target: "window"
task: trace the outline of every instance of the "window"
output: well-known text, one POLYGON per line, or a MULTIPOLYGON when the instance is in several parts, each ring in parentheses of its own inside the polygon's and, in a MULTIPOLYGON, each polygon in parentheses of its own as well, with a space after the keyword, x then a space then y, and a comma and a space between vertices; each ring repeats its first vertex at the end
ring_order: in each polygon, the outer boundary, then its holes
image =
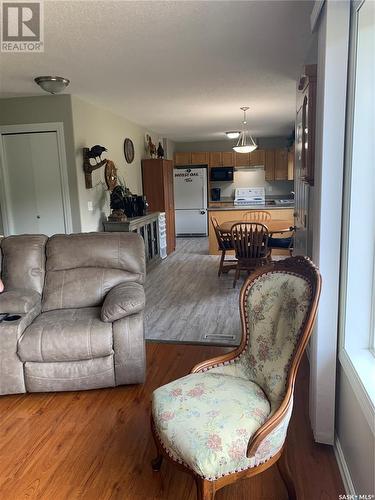
POLYGON ((371 0, 360 2, 353 2, 352 7, 348 97, 346 143, 343 232, 342 236, 340 340, 340 360, 350 379, 355 379, 364 392, 363 401, 367 401, 373 413, 375 402, 375 359, 374 355, 375 301, 375 142, 375 3, 371 0))

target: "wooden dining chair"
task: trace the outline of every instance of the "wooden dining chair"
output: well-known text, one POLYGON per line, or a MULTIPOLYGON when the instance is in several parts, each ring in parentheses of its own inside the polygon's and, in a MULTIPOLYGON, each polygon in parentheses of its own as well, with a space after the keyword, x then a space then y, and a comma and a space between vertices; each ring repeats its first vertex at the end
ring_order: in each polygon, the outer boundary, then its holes
POLYGON ((245 270, 249 272, 260 266, 265 264, 270 260, 268 246, 268 238, 269 236, 267 227, 263 224, 258 222, 240 222, 233 225, 231 229, 231 235, 232 245, 235 251, 235 256, 237 260, 237 264, 233 284, 233 289, 236 285, 236 283, 239 278, 241 270, 245 270))
MULTIPOLYGON (((298 368, 312 331, 316 316, 321 286, 321 276, 309 259, 299 256, 272 263, 255 271, 246 281, 240 293, 240 311, 242 327, 242 338, 240 346, 231 352, 196 365, 187 376, 160 387, 153 393, 151 426, 157 449, 157 456, 152 464, 155 471, 159 471, 164 457, 193 476, 196 482, 198 500, 212 500, 218 490, 239 480, 252 477, 277 464, 290 500, 297 498, 292 476, 283 450, 293 407, 294 390, 298 368)), ((293 475, 297 475, 300 464, 294 463, 293 475)), ((302 491, 299 498, 304 496, 302 491)))
POLYGON ((284 232, 286 231, 280 232, 275 231, 270 233, 268 241, 268 248, 270 252, 270 258, 272 258, 272 250, 275 249, 275 250, 286 249, 289 251, 290 256, 292 256, 294 248, 295 233, 296 227, 291 227, 289 232, 284 232))
POLYGON ((270 212, 263 210, 253 210, 244 213, 243 218, 244 221, 265 222, 271 220, 272 217, 270 212))
POLYGON ((221 232, 219 229, 219 224, 216 218, 213 215, 211 218, 211 222, 214 229, 218 245, 218 248, 221 252, 221 256, 219 265, 218 276, 221 276, 222 272, 226 272, 229 268, 233 268, 233 264, 237 262, 236 259, 226 259, 226 252, 229 250, 233 250, 231 235, 230 233, 221 232))

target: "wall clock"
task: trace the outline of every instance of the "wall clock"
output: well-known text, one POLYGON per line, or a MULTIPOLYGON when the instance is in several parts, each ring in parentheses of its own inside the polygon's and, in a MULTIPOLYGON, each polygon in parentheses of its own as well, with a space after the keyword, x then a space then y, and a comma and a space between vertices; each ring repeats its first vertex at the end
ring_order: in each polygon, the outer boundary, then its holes
POLYGON ((132 163, 134 159, 134 145, 132 140, 128 138, 126 138, 124 142, 124 155, 127 163, 132 163))
POLYGON ((105 168, 105 180, 109 191, 113 191, 113 190, 117 185, 117 170, 112 160, 107 160, 105 168))

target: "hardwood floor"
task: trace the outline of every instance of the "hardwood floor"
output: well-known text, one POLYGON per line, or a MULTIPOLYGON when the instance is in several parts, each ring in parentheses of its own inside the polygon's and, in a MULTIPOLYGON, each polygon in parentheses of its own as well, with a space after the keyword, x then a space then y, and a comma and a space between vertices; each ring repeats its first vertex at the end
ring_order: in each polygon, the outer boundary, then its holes
MULTIPOLYGON (((195 363, 228 350, 216 347, 150 343, 147 345, 148 357, 148 373, 145 385, 79 392, 4 396, 0 398, 0 500, 38 499, 47 500, 70 500, 74 499, 103 500, 111 499, 132 500, 160 499, 169 500, 196 500, 195 485, 191 477, 165 462, 160 473, 153 473, 150 464, 155 452, 149 426, 150 398, 155 388, 187 373, 195 363)), ((287 440, 287 452, 299 499, 310 500, 336 500, 344 491, 332 449, 328 446, 314 444, 308 417, 308 365, 305 359, 299 374, 296 386, 296 402, 287 440)), ((275 465, 263 474, 225 488, 217 493, 215 500, 286 500, 287 495, 275 465)))
POLYGON ((237 346, 240 341, 239 293, 243 279, 239 280, 237 288, 233 289, 233 272, 218 277, 219 256, 208 256, 208 238, 177 238, 177 250, 165 260, 151 269, 147 276, 145 289, 146 293, 145 328, 146 339, 151 340, 237 346))

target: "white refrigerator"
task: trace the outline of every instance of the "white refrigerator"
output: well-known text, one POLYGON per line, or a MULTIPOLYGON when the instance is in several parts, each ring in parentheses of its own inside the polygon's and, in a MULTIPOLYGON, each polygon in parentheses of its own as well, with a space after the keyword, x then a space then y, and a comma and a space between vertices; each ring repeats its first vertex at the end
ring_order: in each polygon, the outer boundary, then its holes
POLYGON ((174 186, 176 236, 207 236, 207 168, 174 168, 174 186))

